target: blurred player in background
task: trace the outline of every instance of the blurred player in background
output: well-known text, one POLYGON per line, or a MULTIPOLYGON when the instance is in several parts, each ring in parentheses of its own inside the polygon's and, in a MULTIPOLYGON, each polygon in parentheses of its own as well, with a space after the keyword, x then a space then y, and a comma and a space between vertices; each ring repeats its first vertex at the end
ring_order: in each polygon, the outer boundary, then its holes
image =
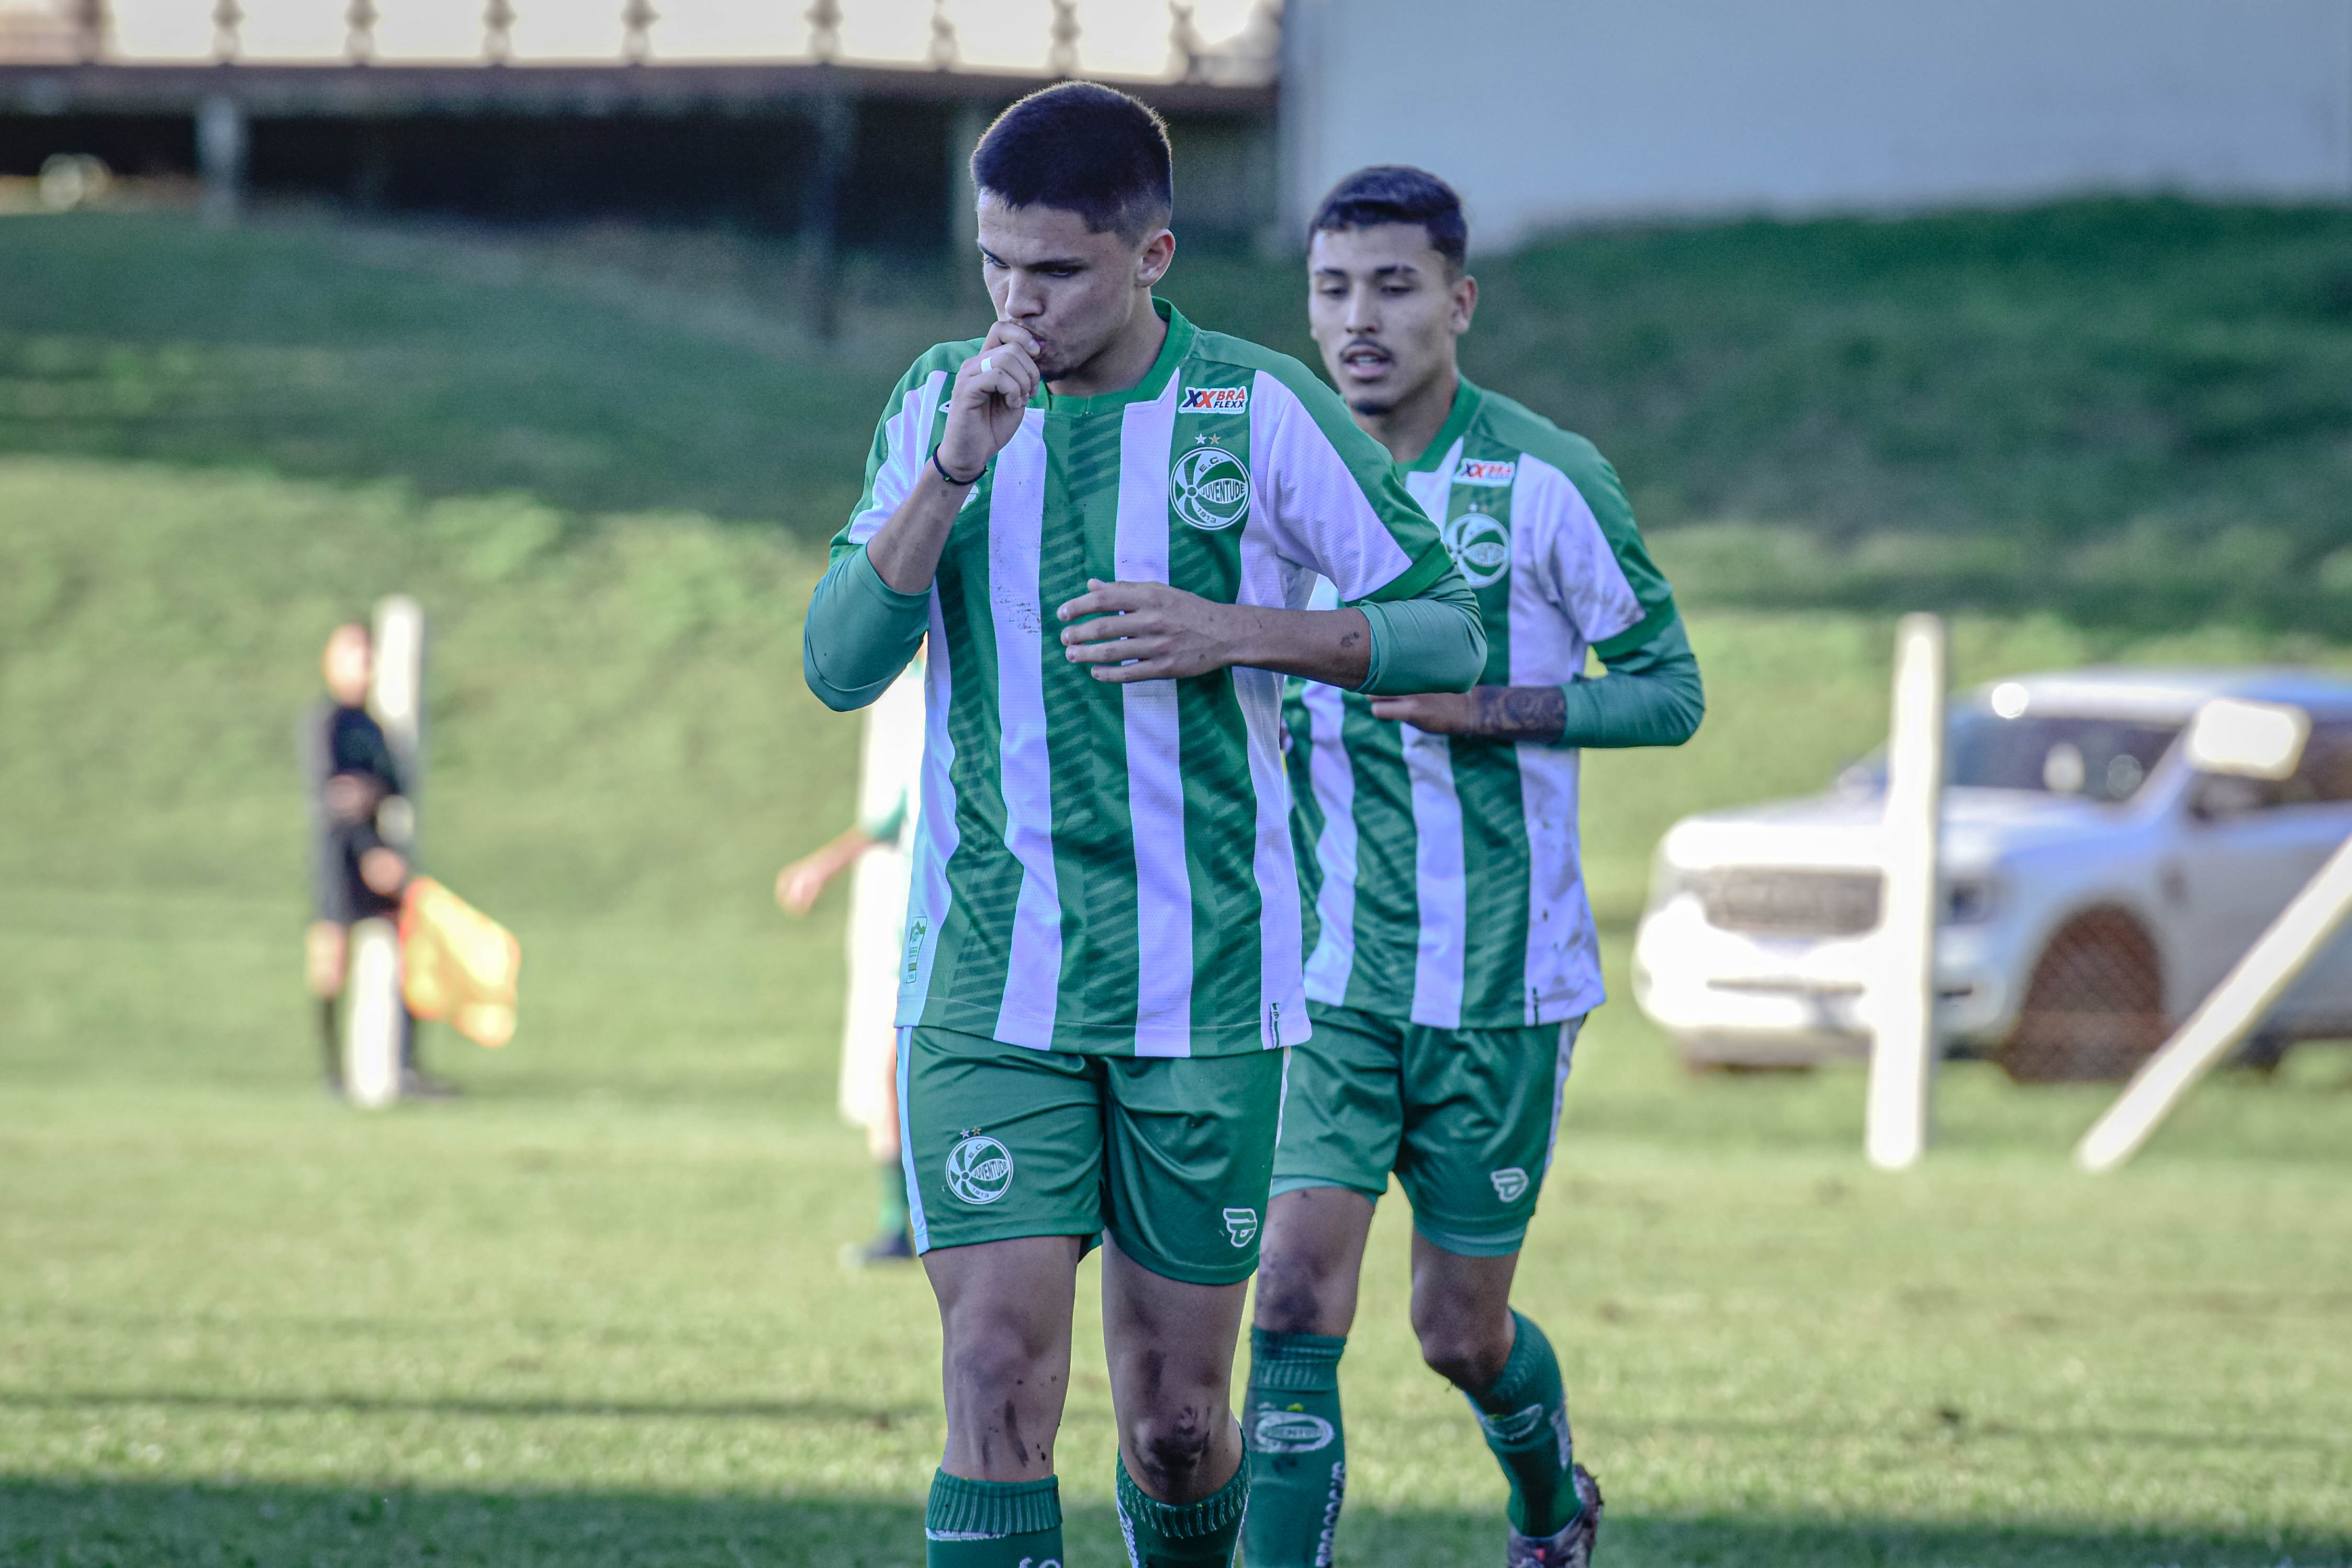
MULTIPOLYGON (((382 727, 366 708, 373 658, 371 635, 363 625, 349 622, 333 629, 320 660, 327 696, 304 721, 301 747, 312 808, 314 919, 306 934, 306 979, 318 1002, 326 1079, 331 1091, 341 1089, 341 1046, 338 1002, 345 987, 350 931, 356 922, 372 918, 396 919, 412 867, 398 844, 410 837, 405 831, 386 832, 408 809, 401 773, 382 727)), ((403 1031, 401 1091, 405 1097, 437 1098, 456 1094, 455 1088, 425 1073, 416 1062, 414 1020, 405 1021, 403 1031)))
POLYGON ((940 1307, 948 1435, 925 1519, 931 1568, 1034 1568, 1063 1560, 1055 1444, 1067 1389, 1076 1266, 1099 1237, 1105 1344, 1118 1438, 1116 1509, 1137 1568, 1231 1563, 1250 1479, 1229 1399, 1233 1352, 1262 1226, 1287 1046, 1304 1037, 1297 879, 1279 754, 1280 671, 1382 693, 1466 689, 1486 658, 1475 601, 1381 449, 1297 361, 1194 326, 1152 293, 1175 255, 1169 144, 1157 115, 1118 91, 1066 82, 1021 100, 992 125, 972 157, 983 274, 999 318, 982 339, 935 346, 914 363, 885 406, 857 504, 806 618, 805 678, 829 707, 863 707, 896 679, 928 631, 924 806, 900 984, 899 1090, 915 1239, 940 1307), (1307 611, 1303 592, 1316 573, 1336 581, 1348 608, 1307 611))
POLYGON ((1293 680, 1285 700, 1297 847, 1307 900, 1307 992, 1315 1031, 1293 1054, 1259 1283, 1244 1414, 1255 1483, 1244 1547, 1251 1568, 1328 1565, 1346 1478, 1338 1375, 1374 1205, 1394 1173, 1414 1211, 1411 1316, 1426 1363, 1465 1394, 1510 1484, 1507 1561, 1514 1568, 1584 1568, 1601 1510, 1598 1487, 1573 1458, 1560 1368, 1540 1329, 1508 1304, 1516 1262, 1549 1160, 1573 1044, 1583 1016, 1602 1000, 1595 932, 1578 864, 1578 747, 1680 744, 1704 710, 1700 679, 1665 581, 1648 559, 1617 476, 1589 442, 1460 377, 1455 351, 1477 303, 1459 198, 1442 180, 1417 169, 1381 165, 1340 181, 1314 217, 1309 260, 1310 322, 1328 374, 1363 429, 1383 443, 1478 598, 1487 636, 1484 683, 1466 694, 1383 697, 1293 680), (1608 673, 1583 679, 1588 650, 1608 673))
POLYGON ((915 1257, 900 1146, 895 1015, 909 885, 909 858, 919 812, 919 773, 925 740, 920 658, 867 711, 862 752, 858 823, 816 851, 783 868, 776 881, 776 900, 789 914, 805 915, 832 879, 855 867, 848 931, 848 984, 837 1103, 844 1120, 866 1131, 880 1195, 874 1239, 845 1249, 844 1261, 856 1266, 911 1259, 915 1257))

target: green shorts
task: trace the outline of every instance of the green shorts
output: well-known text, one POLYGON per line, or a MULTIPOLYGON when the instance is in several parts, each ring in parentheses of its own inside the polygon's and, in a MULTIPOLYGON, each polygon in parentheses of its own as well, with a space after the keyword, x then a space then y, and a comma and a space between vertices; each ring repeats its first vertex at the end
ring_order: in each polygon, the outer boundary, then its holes
POLYGON ((1351 1008, 1310 1004, 1313 1037, 1292 1049, 1293 1059, 1272 1191, 1277 1194, 1318 1186, 1343 1186, 1379 1200, 1392 1170, 1412 1206, 1416 1230, 1443 1250, 1470 1257, 1507 1256, 1519 1250, 1553 1152, 1560 1103, 1581 1016, 1558 1026, 1451 1030, 1414 1026, 1351 1008))
POLYGON ((1203 1285, 1238 1284, 1255 1269, 1284 1094, 1285 1050, 1194 1058, 1132 1058, 1049 1052, 939 1027, 901 1028, 898 1064, 903 1158, 908 1179, 913 1241, 918 1252, 1031 1236, 1112 1236, 1129 1257, 1166 1278, 1203 1285))

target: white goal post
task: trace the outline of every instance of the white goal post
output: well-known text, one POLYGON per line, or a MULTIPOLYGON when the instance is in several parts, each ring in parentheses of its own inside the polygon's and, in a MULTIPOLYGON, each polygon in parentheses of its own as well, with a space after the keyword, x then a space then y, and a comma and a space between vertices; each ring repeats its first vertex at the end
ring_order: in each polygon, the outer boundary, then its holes
POLYGON ((2093 1173, 2113 1170, 2134 1155, 2205 1074, 2222 1061, 2270 1010, 2352 913, 2352 838, 2334 851, 2333 855, 2177 1032, 2144 1064, 2116 1100, 2079 1142, 2074 1156, 2078 1165, 2093 1173))
MULTIPOLYGON (((2352 839, 2340 846, 2168 1041, 2140 1068, 2116 1100, 2084 1136, 2074 1152, 2077 1165, 2094 1173, 2113 1170, 2134 1155, 2197 1084, 2254 1029, 2352 914, 2352 839)), ((2275 780, 2294 773, 2309 733, 2309 715, 2288 706, 2223 699, 2209 703, 2193 720, 2185 742, 2190 760, 2200 771, 2275 780)))
POLYGON ((1929 1140, 1933 1082, 1937 1066, 1934 968, 1939 910, 1938 858, 1941 820, 1947 668, 1945 624, 1934 615, 1904 616, 1897 628, 1883 832, 1884 876, 1877 971, 1866 997, 1872 1031, 1865 1109, 1865 1154, 1873 1165, 1888 1170, 1906 1169, 1921 1160, 1929 1140))

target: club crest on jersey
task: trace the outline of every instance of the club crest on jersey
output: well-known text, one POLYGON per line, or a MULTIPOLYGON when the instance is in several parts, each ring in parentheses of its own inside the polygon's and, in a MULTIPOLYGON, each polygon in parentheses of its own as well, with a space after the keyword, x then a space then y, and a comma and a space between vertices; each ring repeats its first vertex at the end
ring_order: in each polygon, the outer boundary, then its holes
POLYGON ((1184 452, 1171 468, 1171 505, 1185 523, 1206 531, 1220 531, 1242 521, 1248 514, 1251 494, 1250 474, 1244 463, 1232 452, 1216 446, 1200 446, 1184 452))
POLYGON ((1441 531, 1441 541, 1465 580, 1474 587, 1484 587, 1499 580, 1507 572, 1510 560, 1510 536, 1507 526, 1498 518, 1475 510, 1465 512, 1447 522, 1441 531))
POLYGON ((1312 1452, 1329 1446, 1335 1436, 1335 1429, 1328 1419, 1298 1410, 1262 1407, 1253 1425, 1250 1436, 1251 1446, 1257 1451, 1269 1454, 1293 1454, 1312 1452))
POLYGON ((1259 1216, 1255 1209, 1244 1207, 1227 1207, 1223 1210, 1223 1217, 1234 1247, 1245 1247, 1257 1234, 1259 1227, 1259 1216))
POLYGON ((1178 406, 1180 413, 1230 415, 1246 413, 1250 390, 1244 386, 1227 387, 1196 387, 1184 389, 1178 406))
POLYGON ((1526 1192, 1529 1184, 1528 1176, 1523 1169, 1517 1167, 1508 1167, 1490 1172, 1490 1178, 1499 1200, 1506 1204, 1515 1201, 1526 1192))
POLYGON ((1013 1157, 1007 1148, 994 1138, 974 1133, 956 1144, 947 1157, 944 1174, 949 1188, 957 1198, 972 1205, 989 1205, 1003 1197, 1011 1187, 1014 1168, 1013 1157))
POLYGON ((1516 469, 1516 461, 1464 460, 1458 464, 1454 478, 1455 483, 1484 486, 1507 486, 1512 483, 1516 469))

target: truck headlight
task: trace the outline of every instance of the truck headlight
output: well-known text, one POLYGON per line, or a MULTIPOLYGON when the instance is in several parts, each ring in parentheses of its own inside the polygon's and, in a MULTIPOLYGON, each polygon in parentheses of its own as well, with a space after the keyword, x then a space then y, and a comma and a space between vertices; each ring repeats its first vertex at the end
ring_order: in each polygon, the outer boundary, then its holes
POLYGON ((1981 923, 1992 918, 1999 907, 1998 884, 1990 878, 1963 878, 1954 879, 1947 885, 1944 895, 1943 923, 1959 925, 1981 923))

